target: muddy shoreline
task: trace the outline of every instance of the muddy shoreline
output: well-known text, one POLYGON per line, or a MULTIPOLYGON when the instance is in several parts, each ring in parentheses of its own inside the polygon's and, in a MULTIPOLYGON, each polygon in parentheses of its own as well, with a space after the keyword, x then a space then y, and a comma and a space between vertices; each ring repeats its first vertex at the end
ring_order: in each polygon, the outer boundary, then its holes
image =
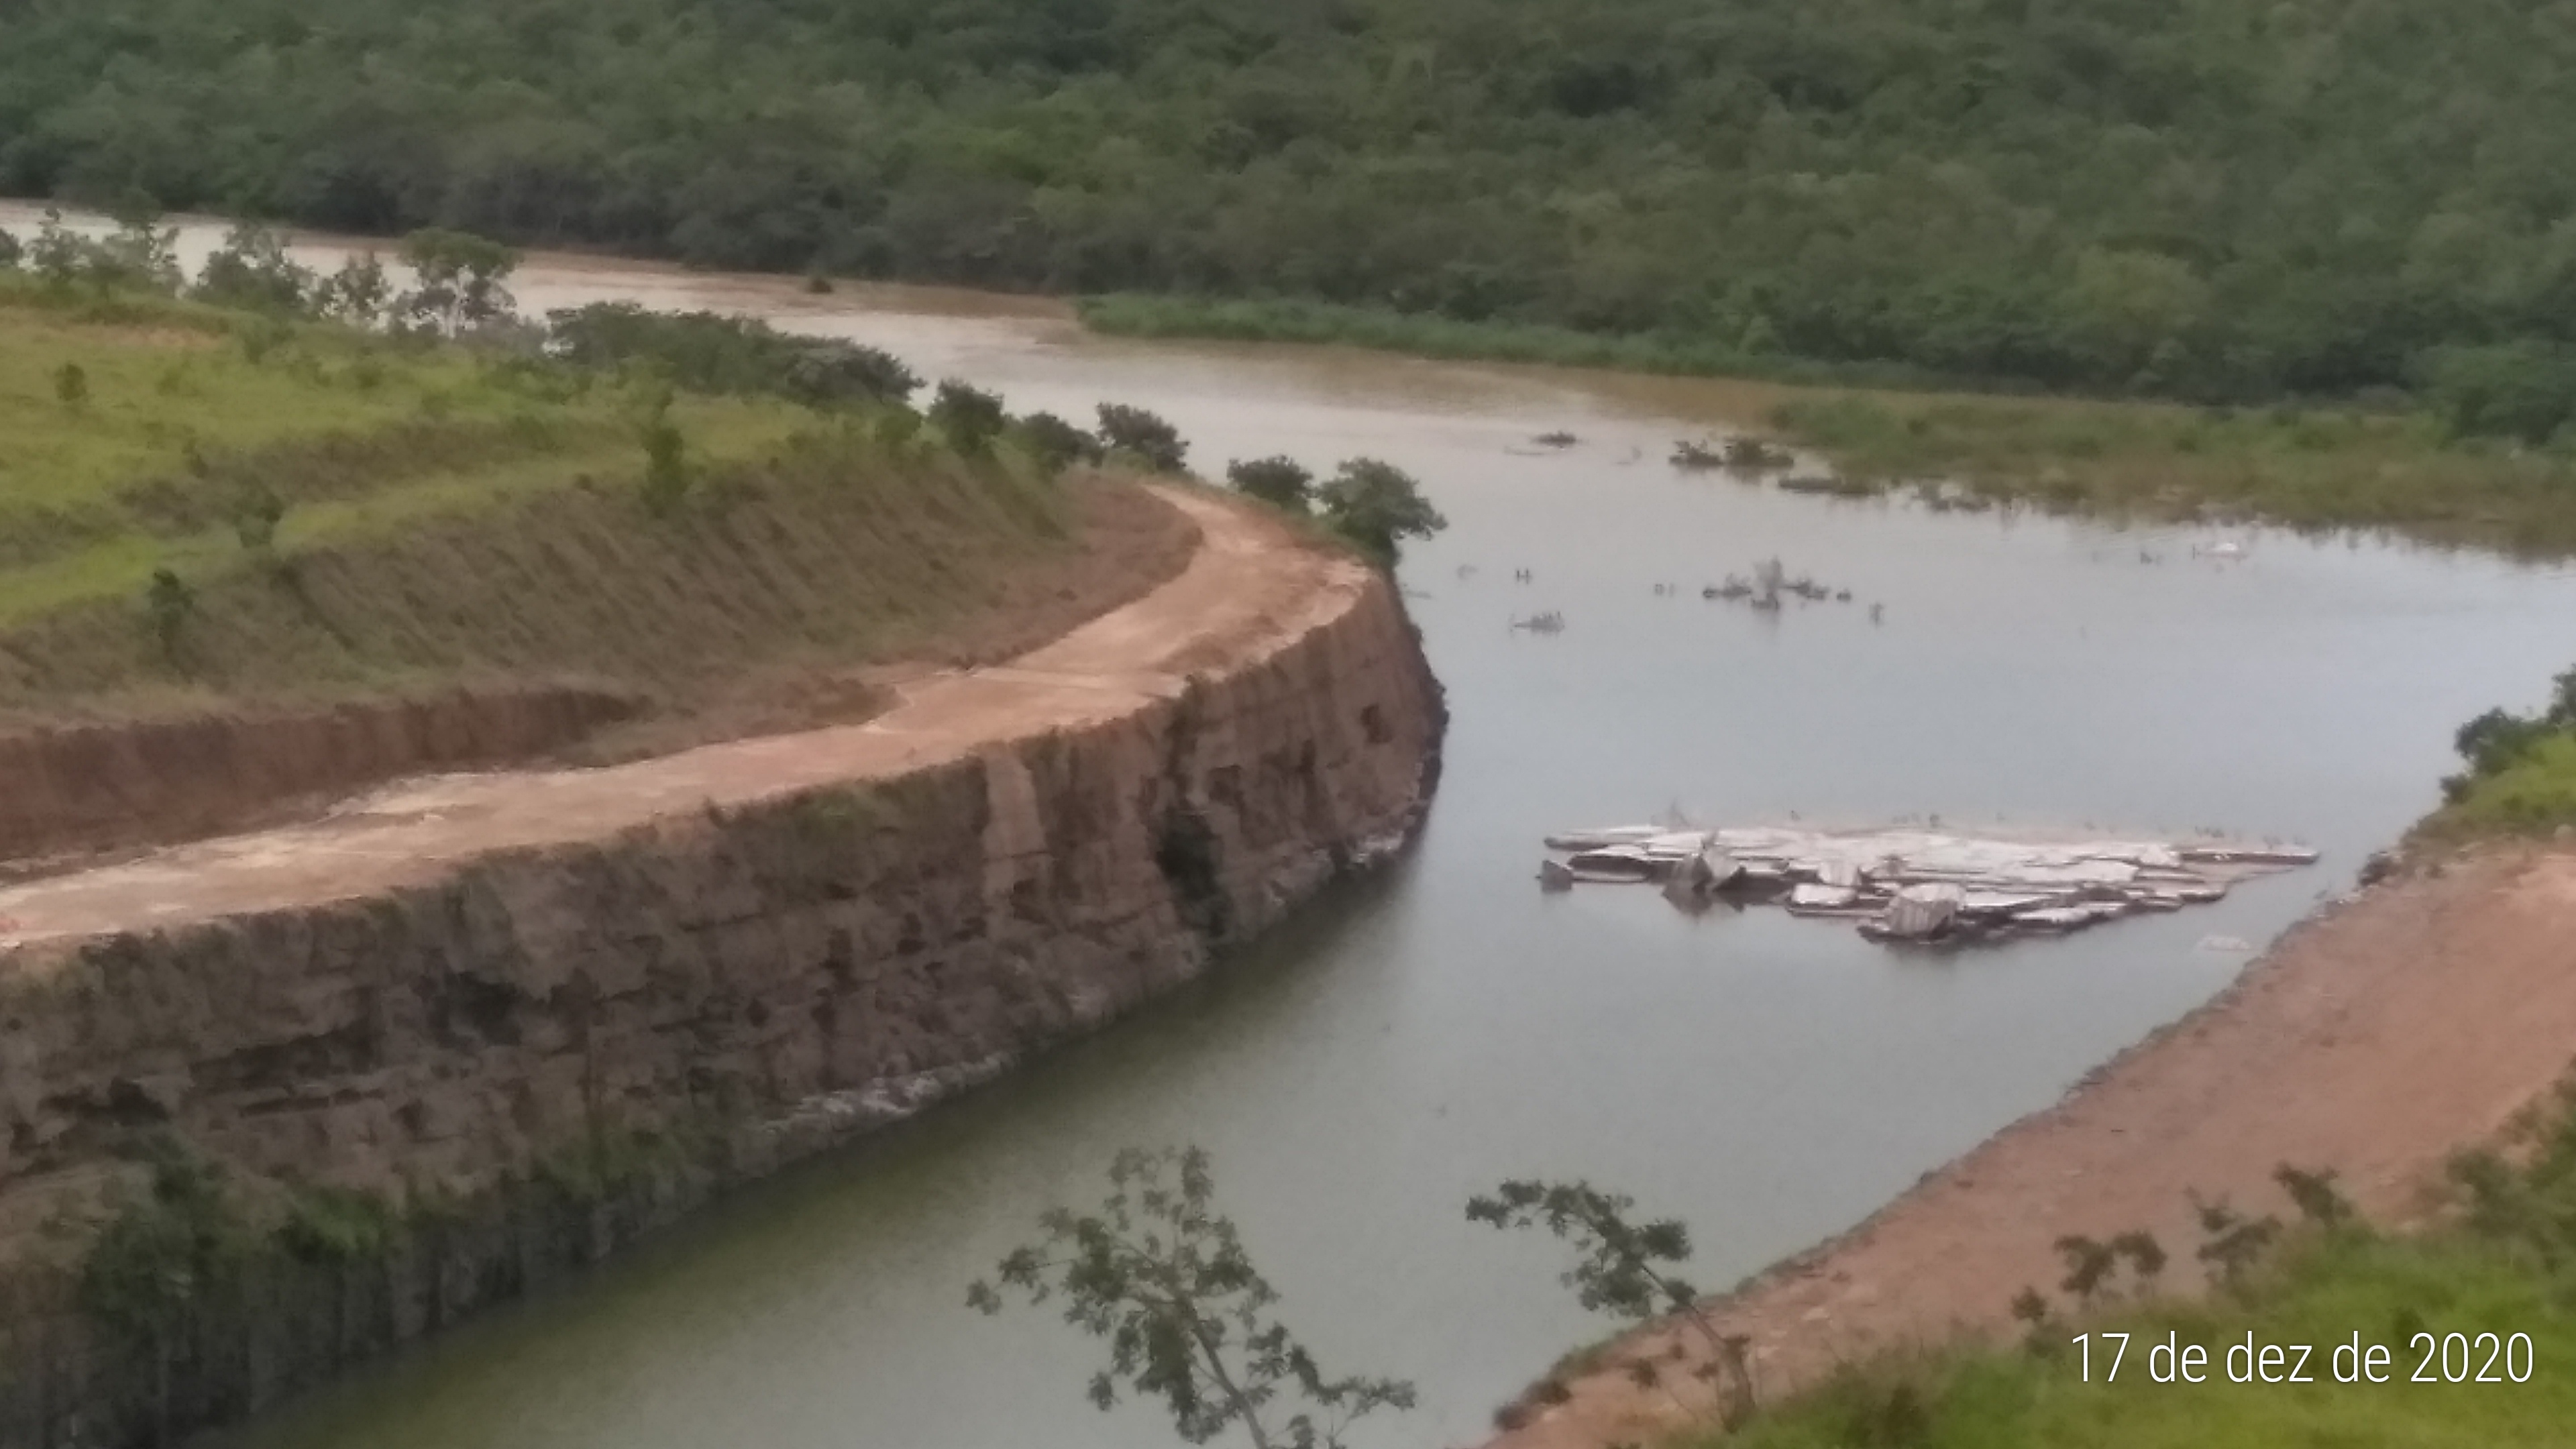
MULTIPOLYGON (((2400 1226, 2432 1209, 2442 1166, 2457 1149, 2494 1137, 2565 1077, 2576 1037, 2576 852, 2501 845, 2466 852, 2319 905, 2219 996, 2090 1072, 2059 1103, 2015 1122, 1846 1231, 1771 1267, 1711 1304, 1720 1329, 1748 1337, 1760 1392, 1775 1399, 1871 1355, 2009 1328, 2009 1300, 2025 1286, 2047 1290, 2060 1275, 2054 1240, 2147 1229, 2173 1254, 2175 1287, 2193 1289, 2191 1192, 2255 1213, 2291 1211, 2270 1175, 2279 1164, 2330 1169, 2365 1215, 2400 1226)), ((1623 1337, 1559 1380, 1569 1395, 1553 1407, 1526 1399, 1489 1449, 1580 1449, 1656 1438, 1682 1421, 1671 1394, 1633 1382, 1628 1366, 1651 1359, 1669 1369, 1697 1358, 1697 1339, 1657 1325, 1623 1337)))

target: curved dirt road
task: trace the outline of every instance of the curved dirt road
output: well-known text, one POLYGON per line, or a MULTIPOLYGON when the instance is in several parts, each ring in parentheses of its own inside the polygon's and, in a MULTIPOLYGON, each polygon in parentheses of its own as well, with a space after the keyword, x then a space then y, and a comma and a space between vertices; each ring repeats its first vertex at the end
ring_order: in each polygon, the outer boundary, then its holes
POLYGON ((130 862, 0 887, 0 970, 42 969, 48 942, 73 942, 116 931, 166 928, 227 915, 356 898, 440 877, 459 861, 503 851, 603 837, 661 816, 786 794, 826 783, 889 776, 957 759, 1004 740, 1115 718, 1147 698, 1177 695, 1191 673, 1257 661, 1351 604, 1371 580, 1362 564, 1312 548, 1260 513, 1179 487, 1154 490, 1199 525, 1201 545, 1179 577, 1003 667, 929 675, 900 687, 900 703, 865 723, 729 742, 608 768, 441 776, 390 786, 302 824, 165 849, 130 862))
MULTIPOLYGON (((2184 1272, 2200 1239, 2185 1192, 2225 1198, 2253 1212, 2292 1213, 2270 1175, 2279 1164, 2334 1169, 2361 1210, 2382 1222, 2417 1214, 2445 1159, 2460 1146, 2492 1137, 2562 1078, 2576 1054, 2576 854, 2499 849, 2444 870, 2389 882, 2296 928, 2224 995, 2100 1069, 2060 1105, 2021 1121, 1919 1184, 1857 1229, 1777 1268, 1715 1306, 1720 1326, 1751 1338, 1759 1390, 1774 1396, 1879 1350, 2008 1326, 2010 1298, 2024 1286, 2052 1287, 2064 1272, 2050 1244, 2062 1235, 2151 1230, 2184 1272)), ((1490 1449, 1592 1449, 1629 1440, 1651 1444, 1678 1416, 1664 1390, 1637 1387, 1618 1365, 1696 1355, 1697 1337, 1651 1328, 1618 1343, 1602 1367, 1569 1384, 1573 1397, 1496 1440, 1490 1449)))

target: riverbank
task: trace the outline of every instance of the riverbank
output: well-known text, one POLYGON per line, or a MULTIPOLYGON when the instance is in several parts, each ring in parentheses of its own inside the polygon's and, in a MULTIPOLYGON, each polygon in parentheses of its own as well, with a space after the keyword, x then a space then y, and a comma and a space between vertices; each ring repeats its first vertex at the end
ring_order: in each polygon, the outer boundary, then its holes
POLYGON ((306 822, 0 888, 0 999, 11 1018, 0 1210, 9 1258, 0 1443, 143 1443, 250 1412, 289 1390, 516 1293, 554 1267, 600 1256, 711 1193, 909 1113, 1192 978, 1340 873, 1382 857, 1413 833, 1436 777, 1443 717, 1437 687, 1384 577, 1252 510, 1188 489, 1166 489, 1202 540, 1186 569, 1150 593, 1002 666, 914 677, 867 723, 723 743, 608 768, 439 777, 377 791, 306 822), (97 1245, 66 1260, 46 1223, 105 1217, 97 1245))
POLYGON ((2531 447, 2505 438, 2461 436, 2414 398, 2396 392, 2365 399, 2288 399, 2267 407, 2220 407, 2049 394, 2028 386, 1978 392, 1977 383, 1896 368, 1837 365, 1645 338, 1605 338, 1558 328, 1458 322, 1356 307, 1116 296, 1083 300, 1078 312, 1087 327, 1115 336, 1346 345, 1430 358, 1491 361, 1712 379, 1745 429, 1793 445, 1833 468, 1844 497, 1897 493, 1942 483, 1942 506, 2019 506, 2132 521, 2269 523, 2309 531, 2378 531, 2437 544, 2485 546, 2526 558, 2576 554, 2576 441, 2531 447))
MULTIPOLYGON (((2189 1193, 2255 1214, 2295 1216, 2273 1174, 2280 1165, 2329 1171, 2365 1217, 2399 1227, 2428 1213, 2440 1169, 2456 1150, 2492 1139, 2565 1077, 2576 1036, 2576 979, 2566 971, 2569 921, 2576 920, 2576 854, 2500 844, 2431 864, 2326 907, 2289 933, 2227 992, 2093 1072, 2063 1103, 2015 1124, 1930 1176, 1853 1230, 1786 1261, 1709 1306, 1719 1330, 1748 1337, 1759 1390, 1773 1400, 1817 1385, 1845 1366, 1966 1336, 1993 1339, 2012 1328, 2011 1300, 2026 1287, 2049 1293, 2065 1272, 2055 1241, 2146 1230, 2170 1249, 2201 1240, 2189 1193)), ((1519 1421, 1491 1449, 1581 1449, 1658 1439, 1688 1422, 1666 1388, 1640 1386, 1629 1365, 1656 1361, 1663 1385, 1690 1384, 1682 1367, 1700 1353, 1697 1335, 1651 1327, 1584 1356, 1511 1414, 1519 1421)), ((2193 1283, 2200 1267, 2176 1252, 2168 1286, 2193 1283)))

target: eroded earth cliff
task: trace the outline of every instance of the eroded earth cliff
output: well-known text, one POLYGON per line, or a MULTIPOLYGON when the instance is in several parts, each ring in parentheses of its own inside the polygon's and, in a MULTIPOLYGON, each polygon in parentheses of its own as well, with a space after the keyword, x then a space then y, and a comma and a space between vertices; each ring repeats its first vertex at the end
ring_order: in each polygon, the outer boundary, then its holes
POLYGON ((919 678, 868 723, 724 743, 607 769, 430 777, 387 788, 299 823, 0 888, 0 1237, 10 1256, 0 1443, 149 1443, 232 1415, 612 1247, 718 1188, 901 1115, 1194 976, 1339 873, 1395 849, 1419 822, 1437 773, 1442 704, 1399 602, 1384 578, 1236 506, 1173 490, 1204 542, 1178 579, 1004 667, 919 678))

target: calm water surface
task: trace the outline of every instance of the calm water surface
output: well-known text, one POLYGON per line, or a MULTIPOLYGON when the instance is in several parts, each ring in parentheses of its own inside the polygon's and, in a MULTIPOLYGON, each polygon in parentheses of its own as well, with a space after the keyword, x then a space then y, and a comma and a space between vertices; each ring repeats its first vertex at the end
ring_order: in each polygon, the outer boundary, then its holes
POLYGON ((1105 398, 1150 404, 1184 428, 1199 467, 1281 451, 1317 467, 1369 453, 1419 474, 1453 527, 1408 557, 1403 576, 1456 716, 1443 791, 1420 850, 1389 876, 1345 891, 1211 985, 1047 1059, 991 1091, 737 1197, 624 1261, 307 1400, 240 1438, 246 1449, 1112 1448, 1168 1442, 1160 1423, 1081 1404, 1094 1350, 1046 1314, 972 1315, 961 1294, 1052 1203, 1093 1201, 1106 1158, 1122 1145, 1199 1142, 1296 1325, 1337 1365, 1417 1378, 1423 1406, 1383 1443, 1461 1443, 1557 1352, 1600 1331, 1555 1285, 1552 1253, 1466 1224, 1464 1197, 1508 1175, 1590 1176, 1694 1225, 1702 1281, 1720 1285, 1837 1230, 2228 982, 2245 958, 2196 948, 2212 933, 2267 940, 2433 803, 2455 723, 2495 703, 2534 704, 2576 651, 2576 575, 2409 547, 2248 531, 2138 530, 1801 498, 1667 469, 1670 441, 1726 424, 1720 387, 1393 360, 1331 350, 1138 344, 1084 337, 1048 305, 878 289, 807 299, 788 285, 544 258, 517 285, 529 308, 607 297, 741 310, 890 347, 927 376, 957 375, 1073 417, 1105 398), (2297 836, 2329 852, 2323 867, 2252 885, 2223 905, 2051 942, 1930 960, 1888 954, 1839 926, 1762 913, 1683 918, 1649 892, 1602 888, 1543 898, 1530 881, 1543 831, 1682 808, 1704 822, 1912 815, 2297 836), (1858 596, 1767 617, 1699 600, 1697 588, 1770 554, 1858 596), (1562 636, 1514 634, 1512 616, 1561 609, 1562 636), (1540 456, 1527 440, 1558 427, 1582 443, 1540 456), (2245 547, 2241 563, 2192 557, 2224 537, 2245 547))

